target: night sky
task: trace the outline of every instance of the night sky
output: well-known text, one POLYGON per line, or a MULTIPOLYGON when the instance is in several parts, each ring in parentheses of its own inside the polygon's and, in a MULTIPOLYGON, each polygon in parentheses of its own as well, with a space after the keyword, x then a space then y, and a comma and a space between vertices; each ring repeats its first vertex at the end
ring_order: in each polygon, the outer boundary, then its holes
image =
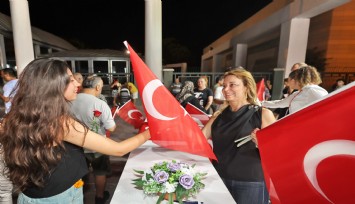
MULTIPOLYGON (((85 48, 102 49, 124 49, 123 41, 127 40, 136 51, 144 54, 144 12, 145 0, 28 0, 29 4, 31 25, 61 37, 71 42, 75 42, 85 48)), ((163 32, 163 38, 175 38, 181 44, 187 47, 192 51, 193 55, 190 65, 199 66, 203 48, 248 18, 271 2, 271 0, 162 0, 163 32)), ((10 15, 9 0, 0 0, 0 12, 10 15)))

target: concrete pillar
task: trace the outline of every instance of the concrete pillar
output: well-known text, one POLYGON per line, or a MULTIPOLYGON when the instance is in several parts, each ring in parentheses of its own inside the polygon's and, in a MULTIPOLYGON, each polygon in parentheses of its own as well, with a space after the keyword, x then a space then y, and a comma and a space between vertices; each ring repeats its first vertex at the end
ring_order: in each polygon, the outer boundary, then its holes
POLYGON ((287 77, 290 72, 291 67, 294 63, 299 62, 304 62, 306 54, 308 37, 309 28, 310 20, 309 18, 294 18, 289 21, 282 24, 281 29, 280 41, 278 57, 278 67, 285 67, 285 76, 287 77))
POLYGON ((145 0, 145 62, 155 75, 158 79, 162 80, 162 6, 161 0, 145 0))
POLYGON ((247 53, 248 45, 246 44, 236 44, 233 49, 233 63, 234 61, 233 65, 236 66, 234 67, 241 66, 245 68, 246 68, 247 57, 247 53))
POLYGON ((283 68, 274 68, 273 80, 272 85, 272 94, 271 99, 273 100, 277 100, 281 99, 282 95, 283 85, 284 84, 283 81, 285 77, 284 76, 285 69, 283 68))
POLYGON ((162 81, 164 85, 167 89, 169 89, 171 84, 172 84, 174 80, 173 77, 174 69, 163 69, 163 77, 162 81))
POLYGON ((9 0, 10 2, 11 17, 13 33, 14 45, 17 70, 17 73, 20 74, 26 65, 34 59, 34 54, 32 36, 28 4, 27 0, 9 0))
POLYGON ((5 46, 4 37, 1 33, 0 36, 0 67, 3 68, 5 67, 7 63, 6 55, 5 46))
POLYGON ((40 49, 40 45, 36 44, 34 44, 34 54, 36 58, 41 55, 40 51, 41 53, 40 49))
POLYGON ((216 54, 214 55, 213 56, 213 61, 212 68, 211 72, 217 72, 221 70, 222 66, 221 59, 221 55, 217 54, 216 54))
POLYGON ((88 73, 94 73, 94 64, 92 59, 89 59, 88 62, 88 73))

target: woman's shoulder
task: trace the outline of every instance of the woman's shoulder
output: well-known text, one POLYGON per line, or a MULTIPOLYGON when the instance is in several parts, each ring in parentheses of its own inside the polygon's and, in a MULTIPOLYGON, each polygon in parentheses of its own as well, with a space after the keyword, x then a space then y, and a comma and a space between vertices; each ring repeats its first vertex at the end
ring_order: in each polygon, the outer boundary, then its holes
POLYGON ((274 115, 272 111, 266 108, 262 108, 262 128, 264 128, 269 125, 275 122, 276 120, 274 115))
POLYGON ((268 116, 272 115, 273 117, 273 112, 269 109, 262 107, 261 112, 262 110, 262 115, 264 116, 268 116))
POLYGON ((315 95, 319 95, 323 96, 328 94, 328 92, 323 88, 317 85, 309 85, 305 87, 302 89, 310 94, 315 95))

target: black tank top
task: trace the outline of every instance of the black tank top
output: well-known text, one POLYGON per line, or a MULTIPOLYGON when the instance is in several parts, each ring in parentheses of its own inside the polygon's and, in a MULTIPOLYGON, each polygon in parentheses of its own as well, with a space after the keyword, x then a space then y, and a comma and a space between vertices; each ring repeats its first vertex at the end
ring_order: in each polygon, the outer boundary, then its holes
POLYGON ((245 105, 235 112, 232 112, 228 106, 215 120, 212 125, 212 132, 213 150, 219 162, 214 161, 213 163, 217 171, 222 178, 240 181, 263 181, 263 174, 259 152, 254 142, 250 141, 239 147, 237 147, 234 141, 245 136, 250 135, 253 129, 257 128, 261 128, 261 107, 253 105, 245 105))
POLYGON ((65 191, 75 184, 81 178, 88 173, 88 170, 83 150, 81 147, 65 142, 64 141, 65 150, 60 161, 51 174, 47 177, 46 182, 44 188, 35 187, 35 186, 27 188, 23 193, 27 196, 31 198, 43 198, 53 196, 61 193, 65 191))

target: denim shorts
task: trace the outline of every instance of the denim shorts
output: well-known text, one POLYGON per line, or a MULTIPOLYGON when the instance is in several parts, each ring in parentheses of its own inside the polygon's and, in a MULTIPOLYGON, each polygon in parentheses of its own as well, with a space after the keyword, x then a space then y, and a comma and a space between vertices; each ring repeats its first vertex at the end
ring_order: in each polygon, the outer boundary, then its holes
POLYGON ((69 204, 83 204, 83 187, 77 188, 73 186, 71 187, 65 191, 57 195, 45 198, 32 198, 28 197, 22 193, 19 194, 17 202, 19 204, 69 204))
POLYGON ((223 181, 233 197, 237 204, 268 204, 269 199, 269 195, 267 191, 266 186, 264 182, 251 182, 239 181, 227 179, 222 178, 223 181))

